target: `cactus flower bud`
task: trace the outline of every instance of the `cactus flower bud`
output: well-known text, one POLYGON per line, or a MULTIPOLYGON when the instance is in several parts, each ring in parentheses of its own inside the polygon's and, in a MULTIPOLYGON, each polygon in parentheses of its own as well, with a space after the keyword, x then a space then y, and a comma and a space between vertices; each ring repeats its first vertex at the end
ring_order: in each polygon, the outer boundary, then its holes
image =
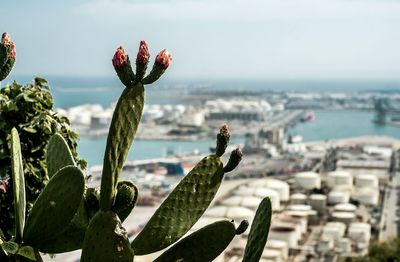
POLYGON ((156 58, 156 63, 163 66, 164 69, 168 68, 168 67, 172 60, 172 56, 166 49, 162 49, 158 54, 156 58))
POLYGON ((230 136, 229 129, 227 124, 225 124, 221 127, 220 132, 217 136, 216 155, 221 156, 223 155, 229 142, 230 136))
POLYGON ((236 168, 239 164, 242 159, 243 154, 239 148, 236 148, 236 149, 232 151, 229 159, 228 162, 224 168, 224 173, 226 173, 230 172, 236 168))
POLYGON ((243 220, 238 227, 235 232, 236 235, 239 235, 245 232, 247 229, 249 225, 249 224, 248 220, 243 220))
POLYGON ((8 186, 9 185, 8 180, 4 180, 6 181, 0 181, 0 191, 4 191, 2 192, 6 193, 8 186))
POLYGON ((140 43, 139 51, 137 55, 136 63, 148 63, 150 56, 148 46, 147 44, 143 39, 140 43))
POLYGON ((127 60, 127 56, 124 49, 121 47, 119 47, 115 53, 113 58, 112 61, 115 68, 121 68, 126 64, 127 60))
POLYGON ((17 58, 16 57, 16 52, 15 45, 11 39, 10 35, 6 32, 2 33, 1 44, 5 47, 9 49, 9 51, 8 55, 13 59, 17 58))

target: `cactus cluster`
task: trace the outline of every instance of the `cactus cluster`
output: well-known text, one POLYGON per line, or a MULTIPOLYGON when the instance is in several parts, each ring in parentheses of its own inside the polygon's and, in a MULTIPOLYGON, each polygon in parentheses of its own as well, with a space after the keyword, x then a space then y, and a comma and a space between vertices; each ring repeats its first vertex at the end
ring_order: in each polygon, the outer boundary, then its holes
MULTIPOLYGON (((48 144, 46 156, 50 180, 38 198, 25 222, 25 213, 24 178, 17 131, 13 128, 11 144, 16 222, 15 239, 5 242, 0 241, 2 249, 13 262, 23 258, 41 262, 39 252, 56 253, 82 249, 81 262, 133 261, 134 256, 146 255, 170 247, 154 261, 212 261, 223 252, 235 236, 245 232, 249 224, 245 219, 236 229, 234 221, 222 220, 206 226, 183 238, 206 210, 217 193, 225 174, 236 168, 243 156, 239 149, 232 151, 228 161, 225 166, 219 158, 225 153, 230 137, 227 125, 223 126, 217 136, 216 153, 205 157, 185 176, 159 207, 140 233, 130 242, 122 223, 135 206, 138 196, 138 188, 131 181, 119 181, 119 177, 140 121, 144 105, 145 85, 155 82, 167 69, 172 59, 171 55, 165 50, 158 53, 151 71, 147 76, 146 71, 150 55, 146 42, 142 41, 136 59, 136 72, 133 72, 129 58, 122 47, 118 48, 112 60, 115 69, 119 78, 125 87, 117 103, 110 126, 104 157, 102 176, 100 189, 85 187, 82 171, 77 167, 66 142, 60 134, 55 134, 48 144)), ((258 261, 266 242, 271 218, 271 203, 267 197, 259 206, 252 225, 243 261, 258 261)))

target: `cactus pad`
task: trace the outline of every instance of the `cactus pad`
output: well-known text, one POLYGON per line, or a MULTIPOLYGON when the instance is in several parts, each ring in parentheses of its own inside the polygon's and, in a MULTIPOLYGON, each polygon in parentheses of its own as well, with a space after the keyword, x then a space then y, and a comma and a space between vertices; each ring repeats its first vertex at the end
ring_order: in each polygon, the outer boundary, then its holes
POLYGON ((269 231, 271 222, 272 211, 271 204, 271 200, 267 197, 262 200, 256 212, 254 219, 252 223, 247 242, 244 254, 243 262, 258 262, 260 259, 267 241, 269 231))
POLYGON ((111 123, 105 152, 102 177, 100 199, 100 208, 104 211, 111 210, 114 201, 115 193, 119 176, 137 130, 141 117, 144 104, 144 87, 140 82, 134 86, 125 88, 117 103, 111 123))
POLYGON ((50 139, 47 148, 46 160, 47 164, 49 178, 51 178, 57 171, 66 166, 70 165, 75 166, 75 162, 71 152, 66 141, 60 134, 56 133, 50 139))
POLYGON ((132 262, 134 255, 133 251, 130 246, 126 231, 122 226, 118 217, 114 212, 110 211, 105 212, 99 211, 92 219, 89 224, 88 228, 86 232, 82 251, 81 262, 111 262, 115 261, 122 262, 132 262))
POLYGON ((39 246, 41 242, 44 243, 55 235, 66 229, 75 215, 83 197, 84 189, 84 178, 82 173, 78 168, 71 166, 66 166, 55 174, 41 193, 35 203, 31 211, 26 224, 23 237, 25 243, 35 246, 39 246))
POLYGON ((221 183, 224 174, 222 164, 219 157, 215 155, 211 155, 204 158, 187 174, 160 206, 144 228, 133 241, 132 244, 136 255, 142 255, 158 251, 171 245, 184 235, 197 221, 208 207, 215 195, 221 183))
POLYGON ((15 236, 17 241, 22 240, 23 231, 25 223, 25 213, 26 205, 25 188, 25 184, 22 159, 20 141, 19 136, 17 131, 14 127, 11 132, 11 150, 12 170, 12 174, 14 201, 15 223, 15 236))
POLYGON ((227 220, 220 220, 204 227, 184 238, 161 255, 154 262, 188 261, 193 262, 212 262, 216 257, 222 253, 232 240, 234 238, 236 229, 234 223, 227 220))
POLYGON ((121 181, 120 183, 119 181, 117 188, 117 192, 114 204, 112 209, 118 216, 122 223, 127 217, 128 217, 135 205, 138 197, 138 190, 137 188, 132 182, 128 181, 121 181))

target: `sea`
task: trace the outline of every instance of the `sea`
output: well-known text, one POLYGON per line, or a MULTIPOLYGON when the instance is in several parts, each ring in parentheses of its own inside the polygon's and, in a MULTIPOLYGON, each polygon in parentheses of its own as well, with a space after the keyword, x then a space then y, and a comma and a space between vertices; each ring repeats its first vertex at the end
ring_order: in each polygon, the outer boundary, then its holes
MULTIPOLYGON (((146 104, 184 104, 189 102, 179 99, 185 94, 196 88, 223 91, 237 90, 248 91, 301 91, 354 92, 364 91, 381 92, 398 92, 400 88, 400 81, 388 80, 275 80, 199 79, 184 79, 172 80, 167 78, 154 85, 146 87, 146 104)), ((302 136, 304 141, 316 141, 370 135, 376 135, 400 138, 400 127, 385 125, 378 125, 373 122, 374 112, 370 111, 342 110, 319 110, 314 112, 316 119, 312 122, 299 123, 289 129, 288 133, 302 136)), ((82 104, 100 104, 105 107, 116 101, 124 88, 117 77, 45 77, 49 81, 56 108, 66 108, 82 104)), ((179 154, 193 152, 208 153, 210 146, 214 145, 215 141, 211 139, 195 141, 172 141, 136 140, 128 156, 128 160, 157 158, 164 157, 170 152, 179 154)), ((89 166, 102 164, 106 138, 93 138, 81 137, 78 143, 78 152, 81 158, 87 159, 89 166)), ((17 83, 24 84, 32 81, 31 77, 22 76, 16 78, 17 83)), ((234 138, 232 143, 243 143, 245 138, 234 138)))

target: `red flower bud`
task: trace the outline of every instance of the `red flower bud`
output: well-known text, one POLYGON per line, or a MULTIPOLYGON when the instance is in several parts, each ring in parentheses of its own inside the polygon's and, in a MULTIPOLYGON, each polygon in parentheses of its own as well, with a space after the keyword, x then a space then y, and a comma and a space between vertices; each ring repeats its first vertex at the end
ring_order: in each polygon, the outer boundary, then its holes
POLYGON ((136 62, 139 63, 147 63, 149 61, 149 57, 150 57, 149 51, 147 43, 143 40, 140 43, 139 51, 138 52, 136 62))
POLYGON ((113 57, 112 62, 115 68, 119 68, 123 67, 126 63, 127 61, 127 57, 123 48, 121 47, 119 47, 113 57))
POLYGON ((10 54, 9 52, 10 57, 15 59, 16 55, 15 45, 11 39, 11 38, 7 32, 5 32, 2 34, 1 43, 2 45, 8 48, 9 48, 10 52, 10 54))
POLYGON ((165 70, 168 67, 172 60, 172 56, 166 49, 162 49, 158 54, 156 58, 156 63, 157 63, 163 66, 165 70))

